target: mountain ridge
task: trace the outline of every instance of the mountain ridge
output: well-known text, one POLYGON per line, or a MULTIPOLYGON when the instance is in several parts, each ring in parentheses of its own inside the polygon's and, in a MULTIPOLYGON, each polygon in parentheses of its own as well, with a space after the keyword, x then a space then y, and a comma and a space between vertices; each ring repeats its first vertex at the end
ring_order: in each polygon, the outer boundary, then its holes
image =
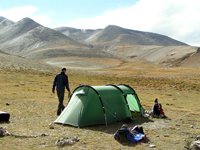
POLYGON ((13 22, 3 17, 0 17, 0 48, 3 52, 20 56, 29 58, 38 59, 49 59, 59 57, 77 57, 84 58, 82 57, 95 58, 100 57, 122 59, 127 61, 132 60, 145 60, 151 63, 163 64, 163 63, 171 65, 178 60, 182 60, 188 56, 197 53, 197 48, 171 38, 167 36, 155 33, 149 32, 139 31, 125 28, 114 25, 110 25, 102 29, 80 29, 69 27, 60 27, 53 29, 43 26, 30 18, 24 18, 17 22, 13 22))
POLYGON ((59 28, 54 28, 54 30, 55 30, 62 33, 71 38, 80 42, 81 42, 85 43, 85 39, 89 38, 90 36, 99 30, 99 29, 94 30, 92 29, 87 29, 83 30, 85 29, 80 29, 69 27, 57 27, 59 28))
POLYGON ((0 30, 0 48, 5 52, 13 54, 17 54, 21 56, 23 56, 25 51, 25 53, 29 52, 33 50, 50 47, 50 48, 55 47, 58 45, 65 45, 66 47, 71 46, 87 47, 87 46, 72 39, 68 37, 61 33, 49 28, 43 26, 33 20, 29 18, 24 18, 19 21, 5 28, 1 29, 0 30))

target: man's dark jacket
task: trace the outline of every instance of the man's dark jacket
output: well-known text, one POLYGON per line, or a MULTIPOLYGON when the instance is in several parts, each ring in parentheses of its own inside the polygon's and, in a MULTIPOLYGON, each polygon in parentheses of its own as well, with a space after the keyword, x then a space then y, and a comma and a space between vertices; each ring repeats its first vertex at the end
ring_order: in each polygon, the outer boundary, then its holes
POLYGON ((59 91, 65 91, 65 87, 68 91, 70 91, 69 87, 68 76, 63 72, 59 73, 61 74, 56 75, 55 80, 54 78, 53 86, 52 90, 55 91, 55 86, 56 88, 56 90, 59 91))

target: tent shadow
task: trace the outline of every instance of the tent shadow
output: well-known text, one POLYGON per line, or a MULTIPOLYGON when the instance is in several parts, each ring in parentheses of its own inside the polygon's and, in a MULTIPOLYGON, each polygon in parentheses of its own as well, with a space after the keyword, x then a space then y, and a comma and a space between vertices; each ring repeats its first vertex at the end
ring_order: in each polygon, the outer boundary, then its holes
MULTIPOLYGON (((108 134, 113 135, 113 140, 115 140, 114 138, 114 134, 117 130, 121 128, 121 126, 125 123, 127 124, 127 122, 119 121, 121 122, 116 122, 112 124, 106 125, 108 126, 104 125, 89 126, 81 128, 82 129, 86 130, 90 130, 94 131, 101 132, 108 134)), ((132 122, 127 125, 130 127, 134 127, 135 125, 142 126, 143 123, 154 122, 154 121, 149 118, 142 117, 140 115, 132 117, 134 118, 132 122)), ((120 142, 116 141, 117 142, 120 144, 124 146, 133 147, 137 146, 139 144, 144 144, 149 142, 149 141, 148 137, 144 137, 146 138, 140 142, 136 143, 129 142, 129 141, 121 143, 120 142)), ((75 128, 75 127, 67 125, 63 125, 66 126, 70 127, 75 128)), ((145 129, 144 130, 145 132, 145 129)))
MULTIPOLYGON (((88 130, 99 131, 97 132, 102 132, 113 135, 113 141, 114 139, 114 133, 119 129, 120 129, 123 124, 127 122, 118 122, 116 123, 110 124, 106 126, 105 125, 101 125, 86 127, 84 127, 84 129, 88 130)), ((133 121, 134 122, 129 123, 128 126, 129 127, 134 127, 135 125, 142 126, 143 123, 152 122, 154 121, 148 118, 146 118, 139 116, 141 117, 135 117, 133 121)), ((137 146, 139 144, 144 144, 149 142, 150 141, 147 136, 146 138, 145 136, 145 139, 137 143, 133 143, 129 141, 121 143, 117 141, 120 144, 124 146, 133 147, 137 146)), ((145 129, 144 130, 145 132, 145 129)))
POLYGON ((145 139, 141 141, 136 143, 128 142, 122 142, 124 143, 117 142, 120 144, 124 146, 133 147, 137 146, 139 144, 144 144, 149 142, 150 141, 146 136, 145 139))
POLYGON ((132 122, 129 124, 133 126, 138 125, 142 126, 143 123, 154 122, 150 117, 142 117, 138 115, 134 115, 134 117, 132 118, 134 118, 132 122))
POLYGON ((151 122, 155 122, 154 121, 148 118, 143 117, 139 116, 138 117, 134 117, 133 121, 129 123, 128 123, 125 121, 123 121, 107 125, 108 126, 104 125, 98 125, 94 126, 84 127, 84 129, 89 130, 97 131, 102 132, 109 134, 113 134, 119 129, 120 129, 123 124, 128 124, 129 127, 134 127, 136 125, 142 126, 143 123, 151 122))
POLYGON ((10 124, 10 121, 0 121, 0 124, 10 124))

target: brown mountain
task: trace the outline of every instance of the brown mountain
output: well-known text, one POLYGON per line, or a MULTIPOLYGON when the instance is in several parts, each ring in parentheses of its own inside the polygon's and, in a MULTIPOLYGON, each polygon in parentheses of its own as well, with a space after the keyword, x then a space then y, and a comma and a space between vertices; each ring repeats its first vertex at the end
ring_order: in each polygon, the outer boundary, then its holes
POLYGON ((184 43, 171 38, 166 36, 149 32, 145 32, 127 29, 117 26, 113 25, 109 25, 104 29, 99 29, 95 30, 85 29, 87 30, 73 28, 67 27, 63 27, 55 28, 55 30, 60 32, 66 35, 75 40, 80 40, 78 41, 86 42, 92 44, 101 44, 105 45, 106 44, 108 45, 117 44, 140 45, 156 45, 169 46, 173 46, 188 45, 184 43))
POLYGON ((118 26, 110 25, 104 29, 94 34, 87 39, 85 40, 90 43, 104 44, 109 45, 118 44, 137 45, 154 45, 169 46, 173 46, 188 45, 186 44, 181 42, 173 39, 166 36, 149 32, 145 32, 127 29, 118 26))
POLYGON ((176 61, 181 59, 187 57, 196 52, 197 48, 195 47, 190 46, 184 43, 163 35, 147 32, 137 31, 123 28, 116 26, 109 26, 104 29, 93 35, 86 40, 88 43, 92 43, 103 46, 104 51, 105 51, 114 55, 128 59, 134 59, 132 58, 146 60, 150 62, 157 63, 161 63, 169 65, 173 65, 176 61))
MULTIPOLYGON (((68 37, 61 33, 49 28, 45 27, 41 25, 29 18, 25 18, 4 28, 0 29, 0 49, 5 52, 8 53, 22 56, 26 57, 37 58, 42 58, 53 57, 71 55, 82 55, 95 55, 96 51, 91 49, 90 47, 86 45, 76 41, 68 37)), ((0 24, 3 20, 2 18, 0 24)), ((100 53, 102 52, 97 52, 100 53)))
POLYGON ((187 57, 187 56, 184 58, 180 60, 177 60, 177 65, 176 63, 177 66, 192 67, 200 67, 200 48, 198 48, 196 53, 194 53, 187 57))

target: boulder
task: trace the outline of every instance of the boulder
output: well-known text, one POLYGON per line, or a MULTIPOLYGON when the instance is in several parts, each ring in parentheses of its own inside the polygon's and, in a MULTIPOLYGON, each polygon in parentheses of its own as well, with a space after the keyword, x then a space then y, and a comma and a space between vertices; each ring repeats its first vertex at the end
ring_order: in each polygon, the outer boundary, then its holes
POLYGON ((0 128, 0 137, 2 137, 10 135, 10 133, 5 129, 1 127, 0 128))

